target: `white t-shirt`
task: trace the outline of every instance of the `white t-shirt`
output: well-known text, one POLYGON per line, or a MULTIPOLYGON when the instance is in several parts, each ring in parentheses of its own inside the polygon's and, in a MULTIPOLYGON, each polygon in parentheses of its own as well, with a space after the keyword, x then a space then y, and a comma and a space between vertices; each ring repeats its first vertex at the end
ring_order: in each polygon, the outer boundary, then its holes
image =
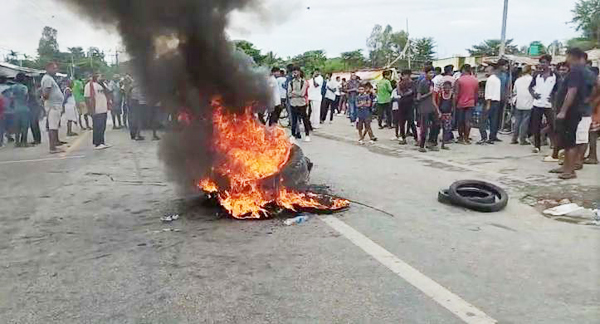
POLYGON ((501 99, 501 80, 494 74, 493 74, 487 79, 485 89, 485 100, 498 101, 502 100, 501 99))
POLYGON ((42 90, 49 89, 48 98, 45 102, 47 104, 52 108, 56 108, 57 107, 62 108, 63 103, 64 99, 64 96, 58 85, 52 76, 46 74, 42 77, 41 84, 42 90))
POLYGON ((533 87, 534 93, 541 95, 540 99, 534 99, 533 106, 537 107, 548 108, 552 108, 552 104, 550 98, 552 92, 556 84, 556 75, 554 74, 544 80, 544 78, 540 73, 536 78, 535 82, 536 82, 535 86, 533 87))
MULTIPOLYGON (((94 93, 95 105, 94 114, 108 113, 108 105, 107 98, 105 94, 104 89, 99 83, 95 82, 93 83, 94 93)), ((84 97, 88 98, 92 98, 92 93, 90 87, 91 82, 88 82, 84 88, 84 97)))
POLYGON ((515 107, 520 110, 531 110, 533 106, 534 99, 531 95, 529 91, 529 87, 533 78, 529 73, 520 77, 516 80, 514 85, 515 101, 515 107))
POLYGON ((278 86, 279 84, 280 98, 282 99, 286 99, 287 97, 287 89, 286 91, 285 86, 287 79, 287 78, 282 76, 278 78, 277 77, 278 86))
POLYGON ((339 92, 339 85, 337 81, 335 80, 330 80, 329 82, 328 80, 326 87, 327 87, 326 98, 331 100, 335 100, 336 98, 336 93, 339 92))
POLYGON ((322 76, 316 76, 318 77, 309 79, 308 99, 312 101, 322 101, 322 98, 321 89, 323 85, 323 80, 322 76), (315 86, 315 82, 316 80, 316 84, 315 86))
POLYGON ((398 89, 396 88, 395 87, 391 94, 392 100, 392 110, 399 110, 399 106, 398 99, 402 98, 401 97, 398 93, 398 89))
POLYGON ((275 77, 271 75, 268 79, 268 85, 270 89, 272 102, 271 103, 270 108, 273 108, 281 104, 281 99, 280 88, 276 78, 275 77))
POLYGON ((437 87, 438 83, 439 83, 443 76, 442 74, 438 74, 440 75, 436 75, 432 80, 432 82, 434 86, 434 91, 437 92, 439 91, 437 87))

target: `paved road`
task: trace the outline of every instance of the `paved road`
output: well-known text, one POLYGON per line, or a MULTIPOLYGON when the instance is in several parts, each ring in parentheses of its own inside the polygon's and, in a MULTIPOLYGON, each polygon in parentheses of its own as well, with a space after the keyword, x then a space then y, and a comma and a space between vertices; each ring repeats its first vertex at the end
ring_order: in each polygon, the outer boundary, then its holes
MULTIPOLYGON (((66 155, 49 157, 43 147, 20 150, 0 149, 0 270, 0 323, 492 323, 596 323, 600 315, 600 233, 597 227, 567 224, 544 218, 532 208, 513 198, 506 210, 493 214, 481 214, 436 203, 436 191, 457 179, 475 178, 504 183, 510 182, 499 174, 451 164, 426 160, 411 153, 394 152, 383 146, 361 147, 332 133, 342 128, 341 121, 302 147, 316 165, 311 180, 317 184, 328 184, 335 193, 394 215, 393 217, 356 203, 347 211, 331 217, 316 217, 301 226, 284 227, 281 220, 236 221, 219 217, 214 210, 201 207, 192 199, 178 196, 171 184, 167 183, 156 154, 156 142, 131 142, 124 131, 109 131, 106 138, 115 147, 104 151, 91 150, 91 134, 81 135, 66 155), (183 218, 168 225, 160 224, 160 216, 177 212, 183 218), (164 233, 165 228, 181 229, 164 233)), ((515 194, 521 189, 516 185, 508 189, 515 194)))

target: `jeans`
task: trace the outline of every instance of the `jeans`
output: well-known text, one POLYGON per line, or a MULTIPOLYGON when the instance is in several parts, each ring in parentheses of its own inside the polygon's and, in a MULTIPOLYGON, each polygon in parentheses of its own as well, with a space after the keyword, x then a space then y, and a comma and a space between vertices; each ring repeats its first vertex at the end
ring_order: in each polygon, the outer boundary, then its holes
POLYGON ((531 131, 534 137, 534 145, 537 149, 541 147, 541 133, 543 116, 545 115, 547 123, 550 127, 551 132, 554 126, 554 111, 550 108, 536 107, 534 106, 531 112, 531 131))
POLYGON ((383 127, 383 122, 384 116, 386 121, 386 126, 391 127, 392 125, 391 106, 391 102, 389 103, 385 103, 377 104, 378 112, 378 124, 380 128, 383 127))
POLYGON ((490 133, 489 140, 497 139, 498 127, 499 126, 498 121, 499 113, 500 101, 492 101, 489 110, 483 109, 481 115, 479 129, 482 141, 487 141, 488 139, 487 129, 488 119, 490 126, 490 133))
POLYGON ((350 93, 348 96, 348 107, 349 111, 350 121, 354 123, 356 121, 357 117, 356 97, 356 93, 350 93))
POLYGON ((307 113, 307 106, 291 106, 291 114, 292 132, 292 136, 297 137, 295 138, 300 138, 300 136, 298 128, 298 124, 300 120, 303 122, 306 136, 309 136, 310 132, 310 126, 309 119, 307 113))
POLYGON ((325 98, 324 103, 321 109, 321 114, 320 118, 322 122, 326 121, 328 110, 330 113, 330 121, 333 121, 333 116, 336 108, 335 101, 328 98, 325 98))
POLYGON ((107 117, 107 113, 99 113, 101 114, 96 114, 92 115, 93 123, 93 142, 94 146, 99 146, 97 145, 105 144, 104 133, 105 135, 107 117))
POLYGON ((514 112, 515 119, 515 123, 513 133, 513 137, 512 139, 514 143, 518 141, 522 144, 526 142, 529 126, 531 115, 531 110, 527 110, 515 109, 514 112))

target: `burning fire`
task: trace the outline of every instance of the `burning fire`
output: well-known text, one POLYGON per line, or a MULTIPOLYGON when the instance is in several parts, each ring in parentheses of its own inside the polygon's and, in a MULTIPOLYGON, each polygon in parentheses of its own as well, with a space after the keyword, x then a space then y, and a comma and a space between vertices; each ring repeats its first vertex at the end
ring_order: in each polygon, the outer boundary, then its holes
POLYGON ((251 107, 246 108, 243 114, 226 113, 219 99, 213 99, 212 104, 214 110, 213 117, 214 130, 215 134, 214 149, 221 158, 213 169, 214 175, 220 179, 227 179, 228 185, 224 188, 220 188, 215 179, 210 178, 202 179, 197 182, 197 187, 207 192, 216 194, 221 204, 233 217, 241 219, 252 218, 256 219, 267 216, 266 206, 272 203, 291 210, 298 208, 312 208, 322 210, 336 210, 349 206, 349 201, 342 199, 332 198, 330 202, 326 203, 321 202, 323 197, 313 193, 303 193, 287 189, 280 183, 276 183, 271 187, 267 188, 263 185, 266 179, 280 172, 290 157, 292 145, 288 140, 284 129, 277 126, 268 128, 257 122, 252 113, 251 107))

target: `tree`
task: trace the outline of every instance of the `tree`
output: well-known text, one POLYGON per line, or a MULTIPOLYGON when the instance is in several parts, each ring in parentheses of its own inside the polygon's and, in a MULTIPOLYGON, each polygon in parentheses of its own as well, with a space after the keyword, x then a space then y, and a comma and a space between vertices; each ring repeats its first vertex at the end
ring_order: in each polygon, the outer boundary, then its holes
POLYGON ((434 38, 426 37, 424 38, 416 39, 412 41, 412 46, 411 50, 413 59, 416 61, 424 62, 432 60, 435 53, 434 49, 435 45, 434 38))
MULTIPOLYGON (((478 45, 474 45, 471 49, 467 49, 471 56, 498 56, 500 51, 501 40, 497 39, 489 39, 478 45)), ((505 53, 508 54, 515 54, 519 52, 518 47, 512 44, 513 39, 506 40, 505 53)))
POLYGON ((572 12, 574 16, 571 22, 577 25, 577 31, 583 31, 583 36, 592 41, 597 45, 600 44, 600 0, 579 0, 572 12))
POLYGON ((392 39, 393 31, 392 27, 388 25, 384 28, 378 24, 374 26, 370 36, 367 39, 367 46, 369 49, 369 60, 372 67, 379 67, 384 66, 388 64, 393 60, 392 39))
POLYGON ((236 40, 238 41, 234 41, 234 42, 236 49, 240 50, 253 59, 254 63, 258 65, 262 65, 264 58, 265 60, 265 56, 262 55, 260 50, 256 48, 255 47, 253 43, 243 40, 236 40))
POLYGON ((42 35, 39 41, 38 50, 38 55, 40 60, 46 62, 54 60, 57 60, 60 52, 59 47, 57 40, 57 30, 51 27, 47 26, 42 30, 42 35))
POLYGON ((68 50, 74 59, 80 59, 85 57, 85 55, 84 51, 82 47, 69 47, 68 50))
POLYGON ((315 70, 318 69, 322 70, 327 60, 324 50, 312 50, 296 56, 292 58, 292 63, 297 66, 302 67, 304 71, 310 74, 315 70))
POLYGON ((327 59, 322 68, 322 72, 325 74, 330 74, 336 72, 340 72, 345 70, 345 65, 343 59, 339 57, 328 59, 327 59))
POLYGON ((344 66, 344 70, 354 70, 362 68, 366 65, 366 59, 362 53, 362 49, 357 49, 357 50, 346 52, 341 53, 341 59, 344 66))

